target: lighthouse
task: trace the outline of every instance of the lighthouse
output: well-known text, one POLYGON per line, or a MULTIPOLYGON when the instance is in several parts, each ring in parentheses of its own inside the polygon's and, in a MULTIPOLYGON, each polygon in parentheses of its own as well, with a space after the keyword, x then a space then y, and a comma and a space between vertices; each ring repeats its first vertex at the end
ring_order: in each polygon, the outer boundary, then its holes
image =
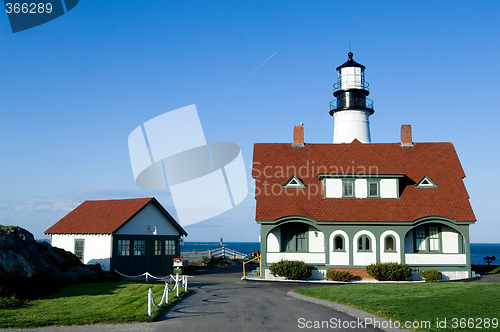
POLYGON ((366 98, 369 94, 369 84, 365 81, 365 77, 364 73, 365 67, 353 60, 353 52, 348 52, 348 61, 336 68, 337 72, 337 82, 334 86, 333 96, 337 98, 330 103, 330 115, 334 117, 334 132, 333 143, 350 143, 355 139, 363 143, 371 143, 369 123, 369 116, 374 113, 373 100, 366 98))

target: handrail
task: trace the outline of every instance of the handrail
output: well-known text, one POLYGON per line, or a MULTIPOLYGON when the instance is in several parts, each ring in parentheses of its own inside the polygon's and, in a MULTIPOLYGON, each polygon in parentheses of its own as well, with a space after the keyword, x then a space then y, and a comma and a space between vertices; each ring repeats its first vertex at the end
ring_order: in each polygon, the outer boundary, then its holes
POLYGON ((243 279, 245 279, 245 265, 248 263, 257 259, 259 259, 259 275, 262 276, 262 264, 260 259, 261 257, 261 255, 259 255, 245 262, 243 262, 243 279))
POLYGON ((243 257, 241 258, 247 257, 247 255, 243 253, 224 247, 220 247, 212 250, 208 250, 209 258, 213 256, 213 257, 217 257, 218 255, 226 257, 243 257))
POLYGON ((205 255, 209 258, 214 257, 219 257, 221 256, 231 258, 239 258, 243 259, 248 257, 248 255, 231 249, 226 247, 221 247, 214 249, 205 251, 191 252, 181 252, 181 256, 185 258, 191 258, 195 259, 197 257, 201 257, 205 255))
POLYGON ((350 107, 350 108, 355 109, 358 107, 364 109, 374 110, 373 101, 372 99, 366 98, 354 98, 352 99, 347 101, 350 105, 345 105, 346 101, 345 100, 343 101, 343 105, 339 105, 337 99, 331 101, 330 104, 330 111, 333 111, 339 109, 350 107))

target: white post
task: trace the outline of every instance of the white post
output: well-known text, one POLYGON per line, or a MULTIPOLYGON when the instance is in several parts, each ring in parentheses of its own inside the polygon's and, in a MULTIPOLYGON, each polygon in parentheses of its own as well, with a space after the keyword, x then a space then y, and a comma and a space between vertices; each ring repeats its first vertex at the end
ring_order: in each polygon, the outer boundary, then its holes
POLYGON ((178 299, 179 295, 179 274, 176 274, 176 296, 178 299))
POLYGON ((152 317, 152 293, 151 288, 149 288, 148 293, 148 316, 152 317))
POLYGON ((188 290, 188 277, 186 276, 184 276, 185 280, 184 285, 185 283, 185 291, 183 292, 187 292, 188 290))

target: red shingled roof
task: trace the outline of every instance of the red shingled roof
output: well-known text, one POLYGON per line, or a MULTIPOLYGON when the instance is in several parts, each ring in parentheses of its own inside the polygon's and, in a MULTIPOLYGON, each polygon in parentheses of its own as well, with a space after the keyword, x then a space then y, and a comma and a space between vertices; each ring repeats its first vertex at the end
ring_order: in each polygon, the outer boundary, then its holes
POLYGON ((111 234, 117 230, 150 203, 155 204, 171 221, 181 232, 181 234, 187 234, 158 202, 154 197, 148 198, 105 200, 85 201, 51 227, 44 232, 47 234, 54 234, 59 233, 70 234, 111 234))
POLYGON ((452 143, 416 143, 412 146, 403 146, 399 143, 361 143, 356 140, 349 144, 307 144, 303 147, 294 147, 289 143, 255 143, 254 148, 254 161, 252 175, 256 180, 256 221, 274 220, 287 216, 304 216, 320 221, 374 221, 378 222, 399 221, 410 222, 426 216, 442 216, 458 221, 467 221, 472 222, 476 220, 469 201, 469 196, 462 180, 465 175, 452 143), (354 174, 405 175, 400 180, 400 199, 371 199, 324 198, 322 180, 318 179, 319 173, 354 174), (294 174, 305 184, 306 188, 281 188, 294 174), (415 184, 427 175, 438 187, 434 188, 415 188, 415 184))

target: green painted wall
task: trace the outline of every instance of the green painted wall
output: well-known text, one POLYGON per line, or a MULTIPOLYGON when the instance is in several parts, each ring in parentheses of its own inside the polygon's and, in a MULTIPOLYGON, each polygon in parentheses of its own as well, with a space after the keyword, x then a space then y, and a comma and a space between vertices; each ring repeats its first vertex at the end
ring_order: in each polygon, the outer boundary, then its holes
MULTIPOLYGON (((471 277, 470 262, 469 222, 460 223, 450 219, 441 217, 429 217, 420 219, 412 223, 402 222, 390 222, 384 223, 376 222, 370 223, 348 222, 318 222, 312 219, 298 216, 292 216, 279 219, 275 221, 257 221, 261 226, 261 241, 262 265, 263 271, 270 267, 266 260, 267 244, 267 236, 272 229, 287 223, 294 222, 299 222, 307 224, 316 229, 324 234, 325 260, 326 264, 311 264, 317 269, 328 269, 332 267, 363 267, 365 266, 345 265, 330 265, 330 236, 336 230, 341 230, 347 233, 350 244, 349 257, 351 264, 354 260, 354 252, 357 248, 353 242, 354 237, 359 231, 366 230, 372 233, 376 240, 376 261, 380 262, 381 258, 380 256, 381 248, 384 244, 380 240, 381 235, 387 230, 391 230, 397 233, 400 239, 398 250, 401 262, 405 264, 405 235, 412 229, 418 226, 433 223, 449 226, 457 231, 463 238, 464 245, 463 250, 466 255, 466 265, 434 265, 418 266, 418 270, 427 269, 437 269, 443 271, 467 271, 470 278, 471 277)), ((417 266, 411 266, 417 270, 417 266)))

